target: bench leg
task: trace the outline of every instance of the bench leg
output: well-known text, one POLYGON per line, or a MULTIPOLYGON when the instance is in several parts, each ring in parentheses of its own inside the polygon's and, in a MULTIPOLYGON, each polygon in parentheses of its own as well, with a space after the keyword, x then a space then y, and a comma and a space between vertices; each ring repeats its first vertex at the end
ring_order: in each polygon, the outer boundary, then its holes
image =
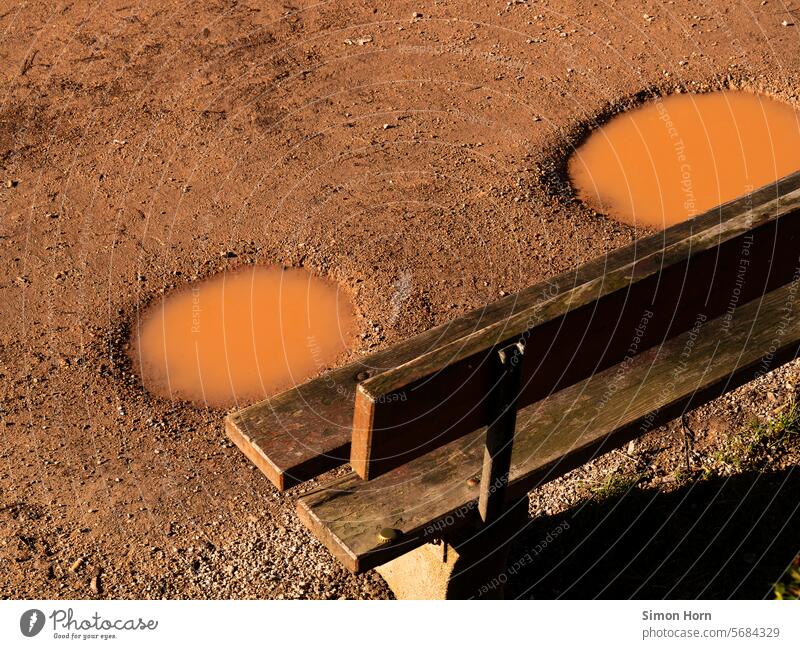
POLYGON ((471 526, 462 527, 437 544, 428 543, 377 568, 377 572, 382 576, 398 599, 503 599, 503 586, 509 576, 504 572, 512 538, 524 527, 528 520, 528 500, 526 496, 515 503, 504 512, 498 521, 485 527, 471 526))

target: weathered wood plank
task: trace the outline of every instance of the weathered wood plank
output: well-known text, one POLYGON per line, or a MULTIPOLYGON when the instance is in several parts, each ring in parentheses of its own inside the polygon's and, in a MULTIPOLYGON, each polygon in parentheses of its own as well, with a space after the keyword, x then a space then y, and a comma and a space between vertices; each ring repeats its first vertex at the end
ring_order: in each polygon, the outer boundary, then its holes
POLYGON ((750 205, 761 204, 800 187, 800 174, 795 174, 756 192, 654 235, 642 239, 547 281, 542 282, 448 323, 434 328, 393 347, 368 356, 274 397, 240 410, 226 417, 226 432, 236 444, 280 490, 316 476, 331 468, 346 463, 349 458, 356 389, 362 373, 372 376, 405 364, 417 357, 455 342, 539 304, 544 304, 561 295, 579 290, 582 285, 621 267, 630 265, 640 258, 646 258, 692 235, 714 228, 739 214, 750 205))
POLYGON ((363 478, 370 479, 488 423, 494 378, 489 360, 497 348, 519 338, 525 341, 526 349, 520 405, 530 404, 690 328, 696 313, 701 310, 711 319, 724 314, 735 302, 747 302, 789 281, 794 271, 794 252, 800 245, 800 189, 795 187, 778 198, 753 195, 750 201, 737 203, 739 211, 727 219, 686 236, 662 248, 606 271, 566 292, 513 313, 509 317, 491 322, 450 344, 442 344, 408 362, 361 382, 357 388, 350 465, 363 478))
MULTIPOLYGON (((661 345, 651 348, 619 366, 607 369, 520 411, 507 496, 510 500, 635 437, 797 356, 800 337, 800 271, 796 271, 791 283, 737 308, 732 318, 724 316, 709 321, 701 311, 695 314, 697 325, 661 345)), ((476 517, 479 486, 468 480, 480 474, 485 431, 484 427, 366 483, 353 472, 300 498, 297 511, 308 528, 352 571, 362 571, 380 565, 476 517), (378 531, 386 527, 400 530, 400 540, 383 546, 377 539, 378 531)), ((793 256, 796 269, 800 263, 797 250, 793 256)))

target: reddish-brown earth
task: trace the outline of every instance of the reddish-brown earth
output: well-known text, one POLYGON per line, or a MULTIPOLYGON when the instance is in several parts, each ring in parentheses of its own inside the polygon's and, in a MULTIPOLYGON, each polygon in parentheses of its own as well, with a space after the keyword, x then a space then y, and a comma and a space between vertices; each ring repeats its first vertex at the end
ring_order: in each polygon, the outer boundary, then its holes
MULTIPOLYGON (((800 86, 800 35, 781 2, 572 2, 568 0, 460 2, 227 2, 5 2, 0 13, 0 597, 386 597, 389 591, 376 575, 350 576, 299 526, 292 508, 296 492, 280 495, 223 436, 222 412, 147 394, 130 366, 125 345, 137 311, 165 293, 225 269, 255 263, 304 267, 347 288, 358 313, 351 358, 399 340, 629 242, 638 234, 577 204, 565 182, 565 160, 592 123, 653 93, 730 88, 760 91, 797 105, 800 86)), ((681 465, 682 449, 665 428, 643 442, 656 483, 681 465)), ((552 491, 533 496, 534 510, 554 514, 568 502, 552 491)), ((742 414, 724 401, 714 424, 718 437, 742 414)), ((611 455, 585 470, 600 481, 616 461, 611 455)), ((793 391, 794 380, 781 374, 776 400, 793 391)), ((702 439, 707 426, 701 418, 694 425, 702 439)))

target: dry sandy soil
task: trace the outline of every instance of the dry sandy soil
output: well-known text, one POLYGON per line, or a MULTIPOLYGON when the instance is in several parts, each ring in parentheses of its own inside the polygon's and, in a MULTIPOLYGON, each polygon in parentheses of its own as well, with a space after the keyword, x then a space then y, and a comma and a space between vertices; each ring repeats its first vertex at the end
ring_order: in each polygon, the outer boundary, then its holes
MULTIPOLYGON (((351 576, 296 522, 292 492, 281 496, 223 436, 222 413, 146 394, 125 361, 124 344, 138 309, 163 293, 220 270, 254 262, 301 265, 338 281, 352 293, 361 329, 350 357, 390 344, 631 241, 638 233, 590 212, 572 199, 559 170, 586 127, 648 91, 696 91, 725 87, 756 89, 797 104, 800 87, 800 21, 780 1, 443 1, 393 2, 213 1, 3 2, 0 12, 0 596, 20 598, 143 597, 389 597, 378 575, 351 576)), ((640 493, 669 493, 684 459, 677 423, 532 495, 532 507, 544 522, 531 533, 533 542, 566 515, 580 531, 582 511, 598 505, 590 487, 631 462, 648 471, 640 493)), ((692 415, 695 466, 754 409, 762 414, 793 395, 796 371, 790 368, 692 415)), ((724 568, 739 576, 756 564, 766 567, 751 590, 697 588, 696 563, 680 563, 673 575, 693 575, 684 589, 670 590, 668 575, 649 589, 612 591, 617 595, 728 595, 764 593, 800 546, 796 511, 780 510, 772 536, 793 532, 779 553, 755 550, 724 568)), ((510 591, 517 596, 602 595, 607 578, 586 584, 588 569, 537 588, 516 579, 510 591)), ((768 493, 795 506, 794 460, 784 457, 769 468, 788 478, 768 493)))

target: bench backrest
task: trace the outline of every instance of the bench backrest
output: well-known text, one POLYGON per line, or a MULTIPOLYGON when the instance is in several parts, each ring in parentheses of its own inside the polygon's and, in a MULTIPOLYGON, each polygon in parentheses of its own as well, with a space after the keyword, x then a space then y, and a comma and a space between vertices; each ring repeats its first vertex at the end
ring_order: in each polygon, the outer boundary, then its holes
POLYGON ((749 195, 646 238, 575 271, 575 286, 555 285, 550 295, 545 284, 509 297, 472 316, 474 325, 458 338, 431 349, 420 349, 415 358, 360 382, 356 394, 350 462, 359 477, 370 479, 488 424, 495 378, 489 358, 498 348, 518 339, 526 341, 519 406, 526 406, 630 358, 692 328, 698 320, 730 316, 737 307, 790 282, 796 272, 800 242, 800 172, 749 195))

